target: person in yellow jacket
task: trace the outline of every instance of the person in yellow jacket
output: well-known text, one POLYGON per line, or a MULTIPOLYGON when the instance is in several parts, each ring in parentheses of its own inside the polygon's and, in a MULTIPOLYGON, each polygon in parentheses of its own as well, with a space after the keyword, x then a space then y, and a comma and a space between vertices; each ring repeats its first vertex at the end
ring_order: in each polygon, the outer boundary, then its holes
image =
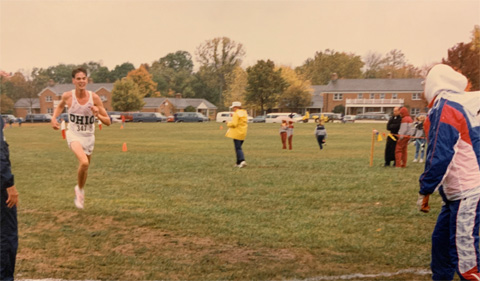
POLYGON ((235 167, 242 168, 247 165, 242 148, 243 143, 246 137, 248 124, 248 115, 246 111, 241 106, 241 102, 235 101, 237 102, 233 102, 231 107, 234 112, 232 117, 232 121, 228 122, 227 125, 229 128, 225 136, 233 139, 237 159, 235 167))

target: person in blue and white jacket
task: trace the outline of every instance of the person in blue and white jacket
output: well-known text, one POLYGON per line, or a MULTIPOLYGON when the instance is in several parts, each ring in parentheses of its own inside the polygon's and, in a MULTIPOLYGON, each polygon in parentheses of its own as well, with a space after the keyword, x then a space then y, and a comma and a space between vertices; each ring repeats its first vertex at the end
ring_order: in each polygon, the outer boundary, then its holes
POLYGON ((433 67, 427 76, 425 83, 425 96, 429 103, 430 110, 424 127, 428 140, 427 158, 425 164, 425 169, 419 180, 420 184, 419 198, 417 204, 424 212, 428 212, 428 196, 438 190, 444 202, 432 235, 432 254, 431 266, 433 280, 452 280, 456 271, 462 280, 480 280, 479 265, 480 261, 479 244, 480 204, 480 126, 477 114, 480 108, 480 92, 464 92, 468 82, 467 78, 447 65, 440 64, 433 67))

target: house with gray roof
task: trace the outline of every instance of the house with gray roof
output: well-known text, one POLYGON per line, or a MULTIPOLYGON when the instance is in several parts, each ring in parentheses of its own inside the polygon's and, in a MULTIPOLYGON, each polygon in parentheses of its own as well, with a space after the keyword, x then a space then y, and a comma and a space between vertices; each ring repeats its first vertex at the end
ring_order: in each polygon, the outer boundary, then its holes
POLYGON ((184 112, 186 108, 190 106, 194 108, 196 112, 199 112, 212 119, 216 119, 215 118, 217 107, 208 101, 204 99, 188 98, 182 98, 181 94, 178 94, 174 97, 144 98, 145 104, 141 112, 159 112, 167 116, 171 116, 177 112, 184 112))

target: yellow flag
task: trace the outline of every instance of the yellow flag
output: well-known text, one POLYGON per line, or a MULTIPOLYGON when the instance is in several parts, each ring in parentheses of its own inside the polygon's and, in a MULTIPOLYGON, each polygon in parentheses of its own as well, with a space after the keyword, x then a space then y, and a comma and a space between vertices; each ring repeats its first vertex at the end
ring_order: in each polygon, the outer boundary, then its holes
POLYGON ((378 134, 377 141, 383 141, 383 139, 381 135, 382 134, 378 134))

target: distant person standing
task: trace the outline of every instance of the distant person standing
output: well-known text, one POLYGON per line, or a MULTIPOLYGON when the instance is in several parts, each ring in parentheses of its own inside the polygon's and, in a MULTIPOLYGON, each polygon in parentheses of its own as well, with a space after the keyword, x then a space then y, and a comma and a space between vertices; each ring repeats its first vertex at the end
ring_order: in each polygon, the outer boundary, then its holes
POLYGON ((400 128, 401 120, 399 107, 395 107, 393 110, 393 114, 390 118, 387 124, 387 130, 390 131, 390 135, 387 138, 385 150, 385 162, 384 166, 389 167, 392 160, 394 162, 392 166, 395 166, 395 151, 397 140, 397 135, 400 128))
POLYGON ((282 144, 282 149, 286 149, 287 147, 286 145, 287 141, 287 137, 288 125, 286 120, 282 120, 281 126, 279 130, 279 132, 282 144))
POLYGON ((398 138, 395 150, 395 163, 396 161, 395 167, 399 167, 404 168, 406 167, 407 159, 407 151, 408 145, 410 138, 410 134, 412 126, 413 121, 409 114, 408 110, 405 106, 400 109, 400 115, 402 118, 399 131, 398 132, 398 138))
POLYGON ((325 144, 327 136, 327 132, 324 126, 324 125, 323 121, 319 121, 319 123, 316 127, 314 133, 316 137, 316 138, 321 151, 323 149, 323 145, 325 144))
POLYGON ((1 178, 0 183, 1 187, 0 204, 0 222, 1 226, 0 231, 0 280, 14 280, 14 275, 18 245, 18 228, 17 215, 18 193, 14 183, 14 176, 11 172, 11 165, 9 155, 9 149, 3 135, 4 121, 1 117, 0 120, 0 160, 1 178))
POLYGON ((293 133, 294 129, 293 121, 289 121, 288 123, 287 136, 289 146, 289 150, 293 150, 292 149, 293 133))
POLYGON ((248 125, 248 115, 246 111, 241 106, 241 102, 236 101, 232 103, 231 107, 234 112, 231 121, 227 123, 228 129, 225 136, 233 139, 236 155, 236 163, 235 167, 242 168, 247 165, 242 148, 242 146, 246 137, 248 125))
POLYGON ((413 161, 414 162, 418 162, 422 163, 424 162, 424 158, 425 144, 426 143, 425 138, 424 126, 425 116, 421 115, 417 118, 417 122, 414 123, 415 132, 414 133, 415 153, 415 157, 413 161))
POLYGON ((101 122, 107 126, 111 124, 110 119, 106 111, 100 98, 96 93, 86 90, 88 79, 86 70, 82 68, 78 68, 72 71, 72 82, 75 86, 74 90, 63 93, 61 100, 54 112, 51 122, 52 127, 56 130, 60 129, 60 125, 57 121, 57 117, 61 114, 66 106, 68 107, 68 114, 69 118, 68 129, 66 135, 68 145, 78 159, 79 165, 77 173, 77 184, 74 188, 75 194, 74 202, 76 207, 80 209, 84 209, 84 187, 87 179, 87 175, 95 140, 95 119, 98 118, 101 122))

